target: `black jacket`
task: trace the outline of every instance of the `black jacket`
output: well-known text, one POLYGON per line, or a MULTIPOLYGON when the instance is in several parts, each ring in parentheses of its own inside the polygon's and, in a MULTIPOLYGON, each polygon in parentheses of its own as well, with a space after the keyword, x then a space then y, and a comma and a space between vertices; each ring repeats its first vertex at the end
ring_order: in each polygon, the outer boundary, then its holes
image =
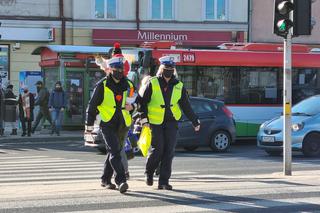
MULTIPOLYGON (((172 121, 176 121, 173 115, 169 106, 170 106, 171 98, 174 86, 179 83, 179 80, 174 77, 171 78, 168 83, 167 83, 163 77, 157 77, 159 81, 160 86, 166 106, 165 111, 164 122, 172 121)), ((183 85, 181 98, 178 102, 179 105, 183 112, 192 123, 194 127, 199 125, 199 121, 197 116, 193 111, 191 107, 188 94, 184 86, 183 85)), ((144 92, 143 96, 138 98, 137 101, 139 101, 140 108, 139 111, 141 114, 141 119, 147 118, 148 110, 148 103, 150 102, 152 94, 152 85, 150 81, 146 86, 146 90, 144 92)))
POLYGON ((5 96, 5 105, 16 105, 18 104, 17 97, 18 96, 14 95, 13 91, 9 89, 7 91, 6 89, 5 96))
POLYGON ((121 100, 117 100, 116 96, 121 97, 123 96, 123 92, 127 90, 131 87, 130 86, 127 78, 122 78, 119 83, 116 83, 110 75, 108 75, 108 76, 102 79, 97 83, 92 96, 88 104, 88 106, 86 112, 86 125, 89 126, 93 126, 94 122, 96 119, 97 114, 99 114, 99 112, 97 108, 103 102, 104 96, 104 87, 103 83, 105 79, 106 81, 106 86, 114 93, 116 102, 116 111, 114 115, 110 121, 106 123, 101 121, 101 125, 106 125, 112 128, 117 128, 122 124, 124 123, 124 119, 121 111, 122 105, 122 98, 121 100))
POLYGON ((39 106, 44 108, 48 108, 48 105, 50 94, 47 88, 43 87, 42 87, 38 93, 38 95, 35 101, 35 105, 39 105, 39 106))

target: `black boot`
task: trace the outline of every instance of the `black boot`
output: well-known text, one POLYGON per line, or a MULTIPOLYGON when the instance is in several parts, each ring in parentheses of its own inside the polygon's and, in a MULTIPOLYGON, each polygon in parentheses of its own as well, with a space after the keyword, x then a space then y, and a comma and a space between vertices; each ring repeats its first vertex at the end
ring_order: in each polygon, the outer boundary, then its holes
POLYGON ((12 131, 10 135, 17 135, 17 129, 12 129, 12 131))
POLYGON ((153 173, 152 175, 146 174, 145 173, 146 183, 148 186, 152 186, 153 184, 153 173))
POLYGON ((23 132, 21 136, 23 137, 26 136, 26 132, 23 132))
POLYGON ((158 189, 161 190, 163 189, 168 190, 172 190, 173 189, 172 185, 168 184, 164 184, 162 185, 158 185, 158 189))
POLYGON ((101 186, 106 188, 107 189, 111 189, 112 190, 116 189, 116 185, 112 183, 110 182, 112 181, 101 181, 101 186))
POLYGON ((129 187, 127 183, 125 182, 123 183, 122 183, 118 186, 120 193, 125 193, 128 189, 129 187))
POLYGON ((0 129, 0 136, 3 136, 4 134, 4 129, 0 129))

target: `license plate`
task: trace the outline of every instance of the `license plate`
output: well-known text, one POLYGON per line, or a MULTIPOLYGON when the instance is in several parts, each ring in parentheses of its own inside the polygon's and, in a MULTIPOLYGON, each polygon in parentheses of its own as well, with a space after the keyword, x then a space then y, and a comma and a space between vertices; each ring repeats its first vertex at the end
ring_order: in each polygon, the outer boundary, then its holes
POLYGON ((263 136, 262 139, 263 142, 274 142, 275 140, 276 139, 272 136, 263 136))

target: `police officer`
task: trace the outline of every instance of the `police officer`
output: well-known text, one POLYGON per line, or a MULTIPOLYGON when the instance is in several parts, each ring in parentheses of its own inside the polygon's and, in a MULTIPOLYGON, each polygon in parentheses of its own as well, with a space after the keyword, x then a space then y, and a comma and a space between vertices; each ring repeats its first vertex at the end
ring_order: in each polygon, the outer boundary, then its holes
POLYGON ((98 82, 88 105, 86 123, 86 131, 89 132, 93 130, 93 125, 97 114, 100 114, 101 119, 100 126, 107 150, 107 154, 102 177, 101 178, 101 186, 105 187, 108 189, 115 189, 117 186, 110 181, 115 171, 115 182, 118 186, 120 193, 124 193, 128 190, 128 185, 126 182, 125 171, 121 159, 120 153, 123 146, 123 141, 120 139, 123 134, 125 134, 132 121, 129 111, 133 110, 132 104, 127 104, 126 101, 127 97, 133 93, 133 84, 123 76, 123 65, 124 57, 114 57, 107 61, 108 69, 106 77, 98 82))
POLYGON ((151 78, 147 84, 144 92, 140 99, 141 125, 151 126, 152 133, 151 152, 147 160, 145 173, 146 177, 146 184, 150 186, 153 185, 153 175, 160 162, 160 173, 158 185, 158 189, 172 190, 172 187, 169 183, 169 179, 171 175, 172 165, 176 143, 176 137, 178 125, 177 121, 181 118, 182 112, 192 121, 195 131, 200 131, 200 123, 197 117, 191 108, 187 92, 182 82, 177 79, 177 71, 176 73, 174 58, 169 56, 165 56, 159 59, 160 65, 156 77, 151 78))

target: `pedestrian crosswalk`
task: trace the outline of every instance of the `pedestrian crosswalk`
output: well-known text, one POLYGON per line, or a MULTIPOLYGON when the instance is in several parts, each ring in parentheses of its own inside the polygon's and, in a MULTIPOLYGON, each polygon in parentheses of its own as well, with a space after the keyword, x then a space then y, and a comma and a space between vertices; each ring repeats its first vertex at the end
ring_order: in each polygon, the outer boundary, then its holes
POLYGON ((174 170, 172 178, 173 191, 166 191, 158 190, 154 187, 147 187, 144 182, 144 165, 130 165, 130 173, 129 190, 126 196, 114 190, 107 190, 100 187, 100 177, 103 164, 100 160, 86 160, 73 158, 55 157, 43 155, 24 156, 15 155, 0 155, 0 212, 91 212, 95 213, 104 212, 137 212, 141 213, 146 212, 249 212, 255 210, 259 212, 270 212, 309 211, 314 212, 320 210, 320 184, 315 180, 304 184, 304 179, 282 179, 277 176, 267 178, 262 175, 253 177, 249 175, 232 177, 225 175, 208 174, 192 171, 174 170))
MULTIPOLYGON (((56 182, 60 180, 63 181, 70 181, 70 182, 78 180, 93 181, 98 182, 102 172, 103 162, 91 161, 87 161, 76 159, 71 159, 42 156, 28 156, 23 158, 18 156, 16 157, 4 157, 0 158, 1 163, 0 172, 0 186, 6 185, 25 184, 36 184, 39 182, 47 182, 48 185, 52 181, 56 182)), ((136 179, 136 180, 144 178, 144 166, 134 166, 133 164, 130 168, 130 177, 136 179)), ((179 176, 189 174, 194 174, 194 172, 182 171, 177 172, 173 172, 173 174, 179 176)))

